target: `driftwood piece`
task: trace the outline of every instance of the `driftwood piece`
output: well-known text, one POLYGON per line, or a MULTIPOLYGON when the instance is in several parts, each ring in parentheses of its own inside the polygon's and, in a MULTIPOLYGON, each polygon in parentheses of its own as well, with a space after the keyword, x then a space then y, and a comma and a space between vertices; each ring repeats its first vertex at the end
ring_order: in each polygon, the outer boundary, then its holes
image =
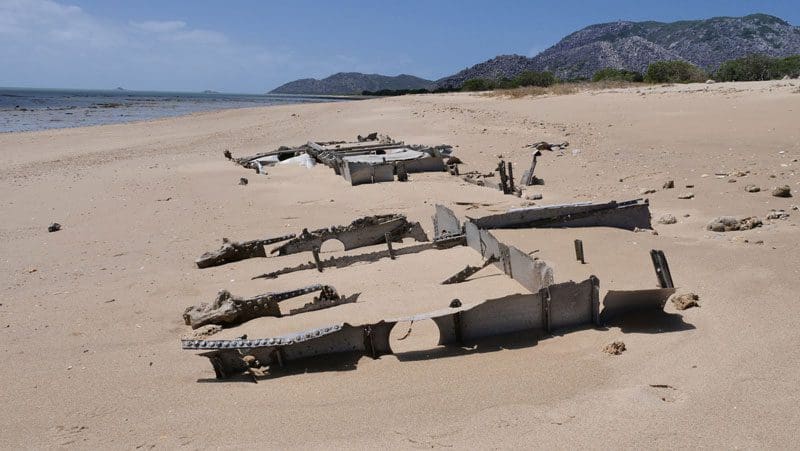
POLYGON ((222 265, 227 263, 251 258, 266 257, 265 245, 272 244, 294 238, 297 235, 291 234, 289 235, 273 238, 240 242, 231 241, 223 237, 223 244, 220 249, 202 254, 196 261, 198 268, 204 268, 222 265))
POLYGON ((186 308, 183 315, 185 323, 195 329, 210 324, 226 326, 242 323, 258 317, 269 316, 282 317, 278 302, 318 291, 322 292, 314 301, 299 309, 292 310, 290 314, 330 307, 346 302, 355 302, 355 297, 347 298, 338 295, 334 288, 327 285, 315 284, 295 290, 264 294, 249 298, 236 297, 226 290, 221 290, 212 304, 203 303, 186 308))

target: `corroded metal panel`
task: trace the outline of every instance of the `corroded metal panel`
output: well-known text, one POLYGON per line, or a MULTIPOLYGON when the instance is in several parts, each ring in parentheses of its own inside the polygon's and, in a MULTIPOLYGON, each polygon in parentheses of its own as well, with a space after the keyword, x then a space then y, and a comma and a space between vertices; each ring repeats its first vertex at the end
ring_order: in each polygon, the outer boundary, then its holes
POLYGON ((621 228, 631 230, 638 228, 647 229, 651 228, 649 205, 645 200, 637 199, 632 201, 620 202, 611 202, 599 204, 581 203, 512 209, 505 213, 487 216, 473 220, 480 229, 497 229, 547 227, 585 227, 600 226, 621 228))
POLYGON ((433 222, 435 232, 434 237, 440 237, 446 234, 453 235, 461 234, 461 224, 458 218, 452 210, 442 205, 437 204, 435 207, 435 215, 433 218, 433 222))

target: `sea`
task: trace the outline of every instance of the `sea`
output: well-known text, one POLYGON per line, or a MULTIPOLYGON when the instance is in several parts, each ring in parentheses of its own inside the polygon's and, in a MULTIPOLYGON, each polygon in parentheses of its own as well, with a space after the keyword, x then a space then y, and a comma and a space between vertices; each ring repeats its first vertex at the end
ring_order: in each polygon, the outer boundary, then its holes
POLYGON ((225 94, 214 92, 192 93, 182 92, 127 91, 123 89, 103 90, 40 89, 26 88, 0 88, 0 133, 123 123, 184 115, 197 112, 227 109, 291 104, 351 100, 345 97, 262 94, 225 94))

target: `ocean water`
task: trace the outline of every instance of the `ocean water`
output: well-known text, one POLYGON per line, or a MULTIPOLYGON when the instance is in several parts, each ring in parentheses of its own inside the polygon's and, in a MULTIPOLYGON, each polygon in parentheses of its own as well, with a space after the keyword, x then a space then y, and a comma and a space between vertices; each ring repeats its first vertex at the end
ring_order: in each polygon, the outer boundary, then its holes
POLYGON ((300 103, 340 101, 345 99, 322 96, 262 95, 242 94, 159 92, 116 90, 72 90, 52 89, 0 88, 0 132, 32 131, 48 129, 120 123, 183 115, 198 112, 224 109, 300 103))

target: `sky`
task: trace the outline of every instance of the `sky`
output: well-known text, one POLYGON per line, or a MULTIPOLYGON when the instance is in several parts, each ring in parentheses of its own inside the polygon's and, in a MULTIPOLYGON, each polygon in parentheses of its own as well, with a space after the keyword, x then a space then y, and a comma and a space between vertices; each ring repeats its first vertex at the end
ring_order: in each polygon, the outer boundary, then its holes
POLYGON ((342 70, 390 75, 405 73, 435 80, 495 56, 512 53, 533 56, 570 33, 591 24, 621 20, 653 20, 666 22, 724 16, 740 16, 758 12, 775 15, 795 25, 800 25, 800 0, 674 0, 661 2, 618 0, 561 0, 557 1, 519 0, 373 0, 369 1, 329 0, 0 0, 0 86, 93 89, 112 89, 118 86, 138 90, 185 91, 212 90, 235 93, 263 93, 295 78, 322 78, 342 70))

